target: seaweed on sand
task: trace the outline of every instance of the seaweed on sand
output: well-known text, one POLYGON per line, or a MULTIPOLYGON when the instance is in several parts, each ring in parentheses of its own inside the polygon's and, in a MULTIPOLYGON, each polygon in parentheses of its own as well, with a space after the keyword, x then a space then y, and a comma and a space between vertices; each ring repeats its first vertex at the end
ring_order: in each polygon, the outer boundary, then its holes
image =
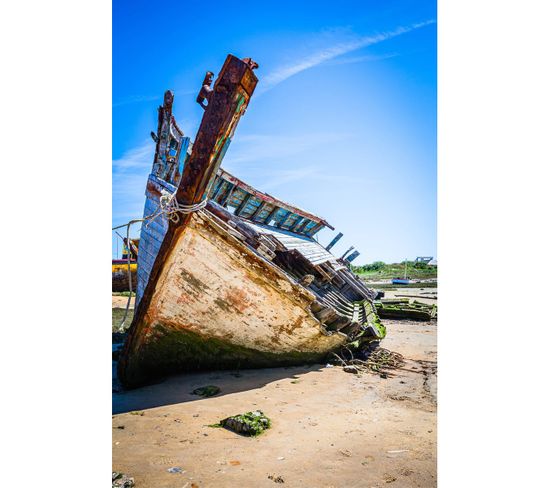
POLYGON ((219 387, 214 385, 209 385, 195 389, 192 393, 195 395, 206 397, 210 397, 215 395, 219 393, 221 391, 219 387))
POLYGON ((271 426, 271 422, 269 418, 264 415, 262 411, 258 410, 250 412, 229 417, 220 421, 220 425, 225 428, 232 431, 245 436, 256 436, 260 434, 271 426))

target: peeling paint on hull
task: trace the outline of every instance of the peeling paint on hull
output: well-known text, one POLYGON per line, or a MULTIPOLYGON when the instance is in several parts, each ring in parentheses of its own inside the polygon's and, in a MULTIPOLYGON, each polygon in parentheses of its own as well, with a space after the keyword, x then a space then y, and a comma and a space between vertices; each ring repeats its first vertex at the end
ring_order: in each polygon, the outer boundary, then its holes
POLYGON ((328 332, 309 310, 315 296, 295 282, 278 268, 257 254, 223 229, 212 215, 203 212, 194 216, 168 257, 147 312, 141 323, 132 324, 137 328, 139 337, 128 357, 125 372, 126 384, 141 382, 142 378, 177 372, 201 369, 259 367, 310 363, 324 359, 329 352, 342 346, 347 338, 344 334, 328 332))

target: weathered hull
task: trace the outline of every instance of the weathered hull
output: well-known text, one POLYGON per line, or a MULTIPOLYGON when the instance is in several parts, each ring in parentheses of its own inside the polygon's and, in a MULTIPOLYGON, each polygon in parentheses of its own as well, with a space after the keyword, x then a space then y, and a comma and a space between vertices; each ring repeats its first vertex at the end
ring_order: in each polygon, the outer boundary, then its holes
POLYGON ((348 340, 345 334, 327 331, 309 309, 316 297, 271 263, 256 253, 225 229, 222 222, 207 211, 194 215, 168 256, 146 314, 141 322, 133 324, 134 341, 129 341, 124 374, 127 384, 142 382, 143 378, 182 371, 225 368, 249 368, 282 365, 302 364, 324 359, 330 351, 340 348, 348 340))
POLYGON ((425 321, 429 321, 437 316, 437 309, 436 305, 429 305, 415 301, 409 303, 409 299, 387 299, 377 303, 377 313, 381 318, 398 319, 407 319, 425 321))

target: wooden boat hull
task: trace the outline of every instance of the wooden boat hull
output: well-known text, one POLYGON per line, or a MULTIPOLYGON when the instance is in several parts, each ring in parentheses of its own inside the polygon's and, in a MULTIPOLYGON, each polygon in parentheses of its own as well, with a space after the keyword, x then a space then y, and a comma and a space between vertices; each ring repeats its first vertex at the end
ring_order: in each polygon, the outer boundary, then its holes
POLYGON ((421 303, 416 301, 410 302, 409 299, 387 299, 375 304, 379 317, 393 319, 407 319, 423 321, 429 321, 437 316, 437 306, 421 303))
POLYGON ((225 229, 222 222, 207 211, 201 211, 192 218, 168 256, 146 314, 141 322, 133 323, 132 338, 127 342, 123 365, 125 384, 142 383, 144 378, 181 371, 226 368, 247 368, 301 364, 323 360, 331 351, 341 347, 348 340, 344 333, 327 331, 309 309, 316 297, 270 262, 259 255, 225 229))

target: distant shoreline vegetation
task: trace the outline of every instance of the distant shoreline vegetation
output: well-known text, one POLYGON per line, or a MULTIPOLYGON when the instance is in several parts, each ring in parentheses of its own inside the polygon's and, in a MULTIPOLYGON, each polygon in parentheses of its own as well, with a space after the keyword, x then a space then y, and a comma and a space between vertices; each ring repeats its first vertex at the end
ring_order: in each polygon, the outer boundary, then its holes
POLYGON ((387 264, 382 261, 376 261, 372 263, 360 266, 356 266, 352 265, 352 271, 360 277, 364 279, 374 280, 398 278, 399 277, 404 277, 405 273, 405 266, 406 264, 407 278, 412 280, 421 279, 437 278, 437 266, 431 266, 424 262, 406 261, 399 263, 387 264))

